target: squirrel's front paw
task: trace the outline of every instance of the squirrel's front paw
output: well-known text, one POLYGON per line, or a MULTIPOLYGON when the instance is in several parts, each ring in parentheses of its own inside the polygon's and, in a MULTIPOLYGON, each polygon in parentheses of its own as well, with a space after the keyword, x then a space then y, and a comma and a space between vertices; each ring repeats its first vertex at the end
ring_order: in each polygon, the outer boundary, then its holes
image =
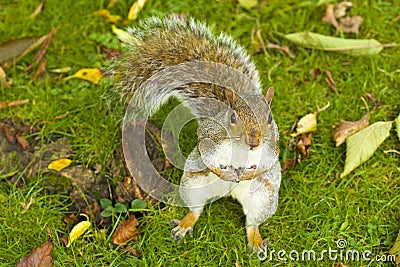
POLYGON ((171 230, 171 234, 172 234, 174 240, 179 243, 180 242, 181 242, 184 237, 188 232, 191 237, 193 236, 193 230, 192 226, 185 227, 181 225, 181 224, 180 220, 175 219, 170 222, 172 224, 170 225, 177 226, 171 230))

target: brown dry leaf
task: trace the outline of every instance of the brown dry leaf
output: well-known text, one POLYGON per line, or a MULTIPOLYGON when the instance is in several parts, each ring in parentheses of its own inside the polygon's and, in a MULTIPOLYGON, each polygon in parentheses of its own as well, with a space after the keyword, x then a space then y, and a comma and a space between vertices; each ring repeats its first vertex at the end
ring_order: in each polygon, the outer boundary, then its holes
POLYGON ((331 72, 328 70, 327 70, 323 73, 325 73, 326 77, 325 79, 328 84, 333 92, 337 91, 336 90, 336 85, 333 79, 331 72))
POLYGON ((363 21, 363 18, 360 16, 353 16, 355 17, 351 17, 341 18, 339 22, 339 26, 345 34, 346 33, 352 33, 359 34, 359 29, 363 21))
POLYGON ((141 255, 136 248, 134 248, 128 245, 129 246, 124 247, 123 250, 124 250, 131 253, 133 256, 138 257, 141 255))
POLYGON ((50 236, 48 241, 41 246, 36 248, 27 256, 21 259, 17 265, 17 267, 51 267, 52 265, 52 253, 54 246, 53 242, 50 236))
POLYGON ((31 19, 33 19, 43 10, 45 3, 44 1, 42 2, 41 2, 34 12, 28 17, 31 19))
POLYGON ((49 46, 52 39, 54 35, 57 30, 57 28, 53 28, 49 34, 47 35, 46 36, 45 40, 42 45, 40 49, 36 55, 35 56, 32 63, 26 68, 25 72, 28 73, 32 71, 33 67, 39 63, 44 58, 49 46))
POLYGON ((325 15, 322 19, 323 22, 326 22, 332 24, 336 29, 337 32, 339 29, 339 24, 337 20, 336 21, 335 12, 335 6, 332 4, 327 4, 326 7, 325 15))
POLYGON ((29 102, 29 99, 24 99, 26 100, 22 100, 6 101, 0 101, 0 109, 2 109, 8 107, 16 106, 25 104, 29 102))
POLYGON ((21 147, 25 150, 29 149, 30 146, 28 141, 22 136, 20 134, 16 134, 16 138, 17 142, 21 145, 21 147))
POLYGON ((269 49, 274 49, 282 51, 287 54, 290 58, 295 58, 295 56, 290 50, 288 46, 281 46, 276 44, 270 43, 267 45, 268 50, 269 49))
POLYGON ((147 1, 148 0, 139 0, 135 2, 134 2, 131 7, 129 11, 128 16, 127 15, 128 20, 135 20, 147 1))
POLYGON ((312 74, 313 80, 317 80, 319 75, 323 74, 322 73, 322 71, 318 68, 317 68, 310 70, 310 72, 311 76, 312 74))
POLYGON ((292 137, 295 137, 301 134, 315 131, 317 126, 317 112, 313 112, 315 113, 310 113, 302 117, 298 122, 296 128, 296 132, 291 134, 292 137))
POLYGON ((112 237, 112 239, 113 243, 119 245, 123 246, 127 244, 129 240, 137 241, 137 233, 136 226, 138 226, 138 222, 134 215, 130 215, 129 219, 128 220, 124 220, 119 224, 112 237))
POLYGON ((334 10, 334 14, 335 18, 341 18, 345 16, 348 8, 353 7, 353 2, 343 1, 336 4, 334 10))
POLYGON ((368 101, 372 101, 371 102, 376 100, 376 96, 372 93, 367 93, 367 92, 363 94, 363 98, 364 96, 368 101))
POLYGON ((294 161, 296 160, 290 159, 285 159, 285 160, 282 167, 281 172, 281 173, 285 173, 288 170, 293 166, 294 166, 296 162, 294 161))
POLYGON ((309 133, 302 133, 300 139, 296 145, 296 147, 305 157, 308 154, 310 149, 311 149, 312 139, 312 132, 307 132, 309 133))
POLYGON ((36 80, 38 76, 39 76, 44 72, 47 62, 47 58, 44 56, 40 61, 40 62, 37 69, 36 70, 34 74, 33 79, 36 80))
POLYGON ((336 147, 340 146, 343 142, 344 143, 347 138, 355 133, 369 125, 369 121, 370 117, 369 113, 366 113, 360 120, 353 122, 342 120, 339 123, 334 129, 332 133, 333 140, 336 142, 336 147))

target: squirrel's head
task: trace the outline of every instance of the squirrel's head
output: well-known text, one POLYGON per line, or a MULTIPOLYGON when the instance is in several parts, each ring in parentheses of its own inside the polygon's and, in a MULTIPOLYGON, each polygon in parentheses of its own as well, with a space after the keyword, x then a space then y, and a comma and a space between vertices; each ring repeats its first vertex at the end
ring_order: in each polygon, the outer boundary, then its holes
POLYGON ((260 95, 249 95, 239 96, 231 90, 226 90, 225 92, 230 108, 226 114, 228 122, 228 127, 231 138, 235 139, 245 146, 252 150, 262 146, 265 140, 269 135, 272 125, 272 115, 270 107, 274 93, 274 88, 270 87, 264 95, 263 97, 260 95))

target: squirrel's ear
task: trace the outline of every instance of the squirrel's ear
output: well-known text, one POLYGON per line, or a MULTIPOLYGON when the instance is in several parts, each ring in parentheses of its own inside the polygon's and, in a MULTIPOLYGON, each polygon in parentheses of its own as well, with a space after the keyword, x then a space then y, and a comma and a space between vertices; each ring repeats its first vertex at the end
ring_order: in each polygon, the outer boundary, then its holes
POLYGON ((238 99, 238 97, 236 93, 232 90, 226 88, 225 91, 225 96, 229 103, 230 107, 232 107, 234 103, 236 103, 238 99))
POLYGON ((271 88, 270 86, 264 95, 264 97, 268 105, 270 105, 274 96, 274 88, 272 85, 271 88))

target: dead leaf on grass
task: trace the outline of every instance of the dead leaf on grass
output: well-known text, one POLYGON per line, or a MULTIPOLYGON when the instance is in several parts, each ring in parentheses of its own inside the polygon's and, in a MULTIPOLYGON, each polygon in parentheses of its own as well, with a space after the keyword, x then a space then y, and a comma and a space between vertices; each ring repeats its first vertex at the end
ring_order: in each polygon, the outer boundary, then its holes
POLYGON ((347 11, 349 8, 353 7, 353 3, 348 1, 344 1, 337 3, 334 8, 334 14, 336 18, 341 18, 345 16, 347 11))
POLYGON ((349 16, 345 18, 341 18, 339 22, 339 26, 345 34, 346 33, 352 33, 359 34, 359 29, 363 21, 363 17, 359 16, 350 17, 349 16))
POLYGON ((128 16, 127 15, 128 20, 135 20, 138 16, 140 12, 143 8, 147 0, 139 0, 135 2, 134 2, 131 7, 129 11, 128 16))
POLYGON ((282 46, 275 44, 269 43, 267 46, 268 49, 274 49, 282 51, 287 54, 290 58, 295 58, 295 56, 290 50, 288 46, 282 46))
POLYGON ((400 266, 400 230, 397 236, 397 237, 397 238, 392 247, 389 251, 390 254, 395 256, 395 261, 397 266, 400 266))
POLYGON ((34 74, 33 79, 35 80, 42 74, 43 74, 44 71, 47 63, 47 58, 44 56, 40 61, 40 62, 37 69, 36 70, 34 74))
POLYGON ((312 142, 312 132, 307 132, 309 133, 302 133, 300 138, 297 144, 296 143, 296 147, 300 152, 303 156, 307 156, 311 148, 312 142))
POLYGON ((105 9, 101 10, 99 10, 95 12, 95 15, 100 17, 104 17, 106 21, 107 22, 113 24, 114 24, 118 23, 124 20, 123 19, 121 16, 117 15, 112 15, 109 10, 105 9))
POLYGON ((26 68, 25 72, 28 73, 32 71, 34 66, 41 63, 43 60, 47 51, 51 41, 54 35, 57 30, 57 28, 53 28, 49 34, 47 34, 45 40, 42 45, 40 49, 36 55, 35 55, 32 63, 26 68))
POLYGON ((65 158, 61 158, 63 159, 59 159, 52 162, 48 165, 48 169, 51 170, 55 170, 59 172, 70 165, 72 162, 72 160, 65 158))
POLYGON ((137 235, 137 231, 136 226, 138 226, 139 225, 137 220, 134 215, 130 215, 129 219, 128 220, 124 220, 119 224, 112 237, 112 239, 113 243, 119 245, 123 246, 127 244, 130 240, 136 241, 138 240, 137 235))
POLYGON ((87 231, 91 226, 91 222, 90 222, 88 217, 87 216, 83 214, 87 219, 86 221, 82 221, 75 225, 69 234, 68 242, 69 243, 65 246, 68 247, 78 238, 83 235, 83 233, 87 231))
POLYGON ((52 253, 54 246, 51 236, 49 236, 49 240, 45 243, 39 247, 35 248, 29 255, 21 259, 17 265, 17 267, 51 267, 52 265, 52 253))
POLYGON ((313 80, 317 80, 320 74, 321 76, 322 72, 319 68, 315 68, 315 69, 310 70, 310 73, 313 78, 313 80))
POLYGON ((325 79, 332 91, 335 92, 336 90, 336 85, 333 79, 331 72, 328 70, 327 70, 323 73, 325 73, 326 77, 325 79))
POLYGON ((281 172, 281 173, 285 173, 288 170, 293 166, 294 166, 296 162, 294 161, 296 160, 290 159, 285 159, 285 160, 282 167, 281 172))
POLYGON ((129 246, 124 247, 123 250, 131 253, 133 256, 138 257, 141 255, 139 251, 135 248, 132 248, 134 247, 127 245, 129 246))
POLYGON ((83 68, 79 70, 76 73, 63 79, 67 80, 72 78, 76 78, 86 80, 96 84, 98 84, 102 76, 100 69, 96 68, 83 68))
POLYGON ((7 107, 11 107, 25 104, 29 102, 29 99, 24 99, 26 100, 20 100, 4 101, 0 101, 0 109, 6 108, 7 107))
POLYGON ((335 12, 335 6, 332 4, 327 4, 326 7, 325 15, 322 19, 323 22, 325 22, 329 23, 335 27, 336 31, 340 30, 339 29, 339 24, 337 20, 336 21, 335 12))
POLYGON ((44 1, 40 3, 36 9, 29 17, 31 19, 33 19, 43 10, 45 3, 44 1))
POLYGON ((348 267, 348 266, 342 263, 337 263, 337 265, 336 263, 334 267, 348 267))
POLYGON ((22 136, 18 133, 17 135, 16 133, 16 138, 17 142, 21 145, 21 147, 25 150, 29 149, 30 146, 28 141, 22 136))
POLYGON ((348 121, 342 120, 336 125, 332 133, 333 140, 336 142, 336 147, 340 146, 343 142, 344 143, 347 138, 353 134, 369 125, 370 115, 369 113, 366 113, 360 120, 352 122, 348 121))

